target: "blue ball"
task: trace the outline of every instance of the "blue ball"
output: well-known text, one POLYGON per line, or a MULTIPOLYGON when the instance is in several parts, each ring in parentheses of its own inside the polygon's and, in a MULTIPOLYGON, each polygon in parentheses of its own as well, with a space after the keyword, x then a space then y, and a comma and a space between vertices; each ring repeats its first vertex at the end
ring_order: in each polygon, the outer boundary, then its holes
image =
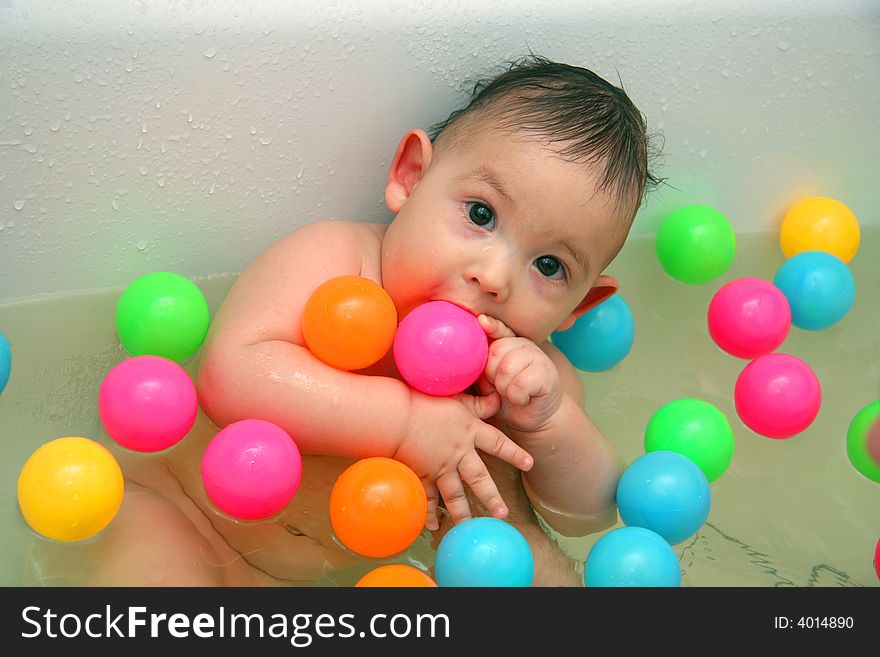
POLYGON ((781 290, 788 300, 791 310, 793 324, 800 328, 810 330, 821 330, 838 322, 849 312, 855 300, 855 283, 848 266, 840 259, 829 253, 821 251, 805 251, 791 257, 779 268, 773 282, 781 290))
POLYGON ((519 531, 507 522, 492 517, 476 517, 461 522, 445 535, 438 546, 435 561, 435 579, 440 587, 530 587, 534 576, 534 560, 529 544, 519 531))
POLYGON ((666 450, 657 450, 643 455, 631 463, 622 474, 617 487, 617 504, 623 524, 651 529, 673 545, 683 541, 696 533, 708 517, 711 499, 709 484, 705 474, 691 459, 679 453, 666 450))
POLYGON ((607 370, 625 358, 629 353, 633 344, 635 331, 633 315, 627 303, 619 295, 615 294, 580 317, 569 330, 552 333, 551 340, 578 369, 595 372, 607 370))
POLYGON ((2 393, 6 386, 10 377, 11 369, 12 357, 10 344, 4 335, 0 332, 0 393, 2 393))
POLYGON ((658 533, 639 527, 623 527, 608 532, 595 543, 589 552, 585 563, 584 582, 587 587, 679 587, 681 582, 681 572, 678 559, 671 546, 658 533))

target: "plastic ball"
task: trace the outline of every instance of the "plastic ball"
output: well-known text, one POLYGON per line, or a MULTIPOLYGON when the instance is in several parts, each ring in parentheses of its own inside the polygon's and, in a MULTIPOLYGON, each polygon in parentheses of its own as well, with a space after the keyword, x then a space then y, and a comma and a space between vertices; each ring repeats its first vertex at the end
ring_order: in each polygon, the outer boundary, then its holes
POLYGON ((210 311, 203 293, 192 281, 178 274, 169 272, 154 272, 138 278, 127 287, 119 299, 116 309, 116 329, 121 342, 128 353, 134 356, 145 355, 158 355, 177 362, 185 361, 198 350, 204 340, 210 324, 210 311))
POLYGON ((817 250, 831 253, 847 264, 857 252, 860 240, 860 229, 856 217, 848 207, 836 199, 825 197, 809 197, 800 201, 790 208, 784 217, 780 232, 780 247, 785 256, 789 258, 801 252, 817 250))
POLYGON ((401 552, 410 546, 421 533, 427 517, 427 497, 421 480, 408 466, 391 458, 371 457, 357 461, 340 474, 332 489, 329 504, 330 521, 335 534, 341 543, 356 553, 370 557, 385 557, 401 552))
POLYGON ((868 444, 869 434, 880 432, 880 399, 865 406, 855 415, 848 428, 846 443, 848 456, 851 463, 856 470, 869 479, 880 484, 880 464, 870 453, 868 444))
POLYGON ((840 321, 850 310, 854 302, 856 289, 852 274, 846 264, 834 255, 820 251, 807 251, 794 256, 785 262, 778 270, 773 282, 785 295, 790 305, 793 324, 801 329, 818 330, 824 329, 840 321))
POLYGON ((788 438, 806 429, 816 417, 820 409, 822 396, 820 383, 816 375, 806 363, 792 355, 774 353, 758 357, 744 368, 738 377, 735 385, 734 396, 737 413, 744 424, 755 432, 766 437, 778 439, 788 438))
POLYGON ((617 488, 617 503, 622 521, 628 526, 636 526, 654 531, 671 544, 677 544, 694 535, 704 523, 710 511, 711 499, 709 483, 703 472, 693 461, 679 453, 665 450, 659 450, 645 454, 629 464, 621 476, 617 488))
POLYGON ((880 465, 880 418, 877 418, 868 428, 865 440, 866 450, 871 458, 876 464, 880 465))
POLYGON ((733 261, 736 250, 736 236, 729 221, 719 210, 703 205, 688 205, 673 211, 662 221, 656 236, 656 252, 661 265, 668 275, 682 282, 690 284, 701 284, 717 278, 726 272, 733 261))
POLYGON ((354 587, 438 587, 437 583, 425 572, 412 566, 401 564, 392 564, 379 567, 367 573, 357 581, 354 587))
POLYGON ((273 423, 256 419, 247 419, 229 424, 215 435, 204 452, 201 465, 202 480, 207 494, 217 507, 231 516, 245 520, 263 519, 276 514, 284 508, 298 489, 302 473, 302 460, 298 446, 286 431, 273 423))
POLYGON ((780 289, 764 279, 744 277, 733 280, 723 286, 714 294, 708 309, 708 328, 711 337, 722 350, 736 357, 750 359, 774 351, 786 340, 791 324, 791 313, 787 299, 780 289))
POLYGON ((9 380, 11 372, 12 358, 11 347, 6 337, 0 332, 0 395, 3 392, 9 380))
POLYGON ((68 542, 84 540, 103 530, 113 519, 121 506, 124 488, 122 471, 114 456, 100 444, 84 437, 63 437, 44 444, 33 453, 24 465, 19 476, 17 490, 18 502, 25 520, 33 530, 48 538, 68 542))
POLYGON ((333 367, 344 370, 356 370, 368 367, 379 361, 391 347, 397 327, 397 311, 388 293, 377 283, 367 278, 356 276, 341 276, 326 281, 313 292, 305 305, 302 321, 303 336, 309 350, 320 360, 333 367))
POLYGON ((110 437, 125 448, 141 452, 155 452, 169 448, 182 439, 193 426, 198 410, 197 396, 194 384, 184 369, 175 362, 159 356, 138 356, 122 361, 109 372, 101 384, 98 399, 98 409, 101 420, 110 437))
POLYGON ((461 307, 446 301, 431 301, 416 307, 400 323, 393 344, 394 360, 401 375, 415 389, 426 394, 437 396, 447 396, 462 392, 475 382, 484 371, 488 357, 488 339, 476 316, 461 307))
POLYGON ((678 558, 669 543, 656 533, 641 527, 622 527, 611 531, 602 536, 591 548, 585 561, 584 582, 586 587, 679 587, 681 583, 681 571, 678 558))
POLYGON ((875 548, 873 563, 876 575, 880 580, 880 540, 879 538, 875 548))
POLYGON ((435 561, 435 575, 437 583, 442 587, 530 587, 534 577, 534 558, 528 542, 514 526, 502 520, 490 517, 476 517, 465 520, 454 527, 442 538, 437 550, 435 561))
POLYGON ((570 329, 552 334, 551 341, 562 351, 575 367, 581 370, 595 372, 607 370, 623 360, 629 353, 633 345, 635 329, 633 315, 628 305, 622 297, 615 294, 580 317, 570 329))
POLYGON ((682 398, 668 403, 658 409, 651 417, 646 427, 644 444, 646 452, 651 452, 663 450, 675 452, 687 457, 699 467, 710 483, 720 477, 731 463, 734 451, 734 435, 726 415, 715 406, 703 400, 691 398, 682 398))

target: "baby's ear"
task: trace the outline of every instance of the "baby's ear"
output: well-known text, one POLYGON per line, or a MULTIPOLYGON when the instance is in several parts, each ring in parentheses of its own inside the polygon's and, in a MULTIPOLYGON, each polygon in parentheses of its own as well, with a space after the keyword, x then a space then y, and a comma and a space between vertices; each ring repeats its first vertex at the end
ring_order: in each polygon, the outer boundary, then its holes
POLYGON ((619 288, 619 282, 613 276, 607 275, 600 275, 596 280, 593 285, 584 298, 572 312, 560 325, 556 330, 558 332, 570 329, 578 319, 590 310, 605 301, 617 292, 619 288))
POLYGON ((386 205, 391 212, 397 213, 408 198, 428 168, 433 154, 433 145, 424 130, 415 129, 406 133, 399 143, 390 168, 385 193, 386 205))

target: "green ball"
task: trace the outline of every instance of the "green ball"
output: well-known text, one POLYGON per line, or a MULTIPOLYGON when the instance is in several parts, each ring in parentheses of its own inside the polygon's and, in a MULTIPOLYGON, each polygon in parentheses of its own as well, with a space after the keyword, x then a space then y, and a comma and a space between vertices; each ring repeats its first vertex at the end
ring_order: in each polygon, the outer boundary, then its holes
POLYGON ((869 453, 866 444, 868 430, 875 421, 880 421, 880 400, 868 404, 857 413, 850 424, 847 434, 847 454, 853 466, 862 474, 875 482, 880 483, 880 466, 869 453))
POLYGON ((206 300, 200 289, 185 277, 169 272, 156 272, 142 276, 131 283, 125 290, 118 301, 116 311, 116 329, 123 346, 131 356, 156 355, 178 362, 186 360, 198 350, 204 340, 210 324, 210 311, 206 300))
POLYGON ((662 222, 656 236, 656 252, 661 265, 668 275, 680 281, 690 284, 701 284, 717 278, 726 272, 733 261, 736 250, 736 236, 728 219, 716 209, 703 205, 688 205, 673 211, 662 222))
POLYGON ((649 420, 645 433, 645 452, 667 450, 679 453, 691 459, 703 472, 709 482, 716 481, 731 463, 734 450, 734 438, 731 426, 725 414, 713 405, 702 400, 691 398, 682 398, 666 404, 658 409, 649 420))

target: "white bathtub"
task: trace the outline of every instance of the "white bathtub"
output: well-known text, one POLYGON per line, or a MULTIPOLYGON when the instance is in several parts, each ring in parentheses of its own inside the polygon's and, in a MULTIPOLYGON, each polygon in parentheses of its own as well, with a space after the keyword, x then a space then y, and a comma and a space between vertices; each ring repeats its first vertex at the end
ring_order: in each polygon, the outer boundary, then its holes
POLYGON ((421 0, 195 1, 95 1, 0 0, 0 300, 71 290, 124 285, 148 271, 171 270, 189 276, 239 271, 270 242, 299 224, 330 217, 377 221, 390 219, 382 201, 382 187, 392 150, 405 130, 439 121, 463 101, 461 81, 494 71, 499 63, 532 51, 589 68, 622 83, 647 117, 650 130, 665 137, 665 157, 657 172, 670 182, 643 207, 633 231, 651 233, 665 213, 682 203, 701 202, 719 207, 740 231, 773 230, 791 202, 807 194, 834 196, 849 205, 863 224, 879 222, 875 182, 880 146, 880 7, 874 0, 776 0, 769 9, 757 0, 708 0, 699 4, 668 0, 425 2, 421 0))
MULTIPOLYGON (((63 435, 100 436, 96 391, 107 371, 125 357, 114 330, 113 313, 121 289, 140 274, 166 269, 193 277, 239 271, 269 243, 300 224, 327 217, 386 221, 382 192, 390 155, 403 131, 444 119, 463 99, 461 82, 531 50, 549 57, 585 66, 623 84, 647 117, 651 131, 665 136, 665 157, 656 172, 670 183, 648 199, 633 229, 636 234, 612 266, 638 322, 638 334, 632 353, 610 372, 583 375, 588 411, 629 463, 642 454, 645 424, 658 407, 676 397, 699 397, 719 406, 733 423, 738 447, 729 473, 713 486, 712 516, 700 534, 679 550, 686 586, 877 586, 872 563, 880 487, 852 469, 844 448, 846 428, 858 409, 877 398, 876 327, 880 321, 880 221, 875 180, 880 142, 880 7, 876 1, 775 1, 771 10, 751 1, 707 0, 695 8, 684 2, 617 0, 586 2, 380 2, 224 2, 212 0, 170 2, 0 0, 0 329, 16 347, 13 376, 0 402, 0 586, 16 586, 44 543, 27 529, 15 502, 13 481, 36 446, 63 435), (864 226, 862 248, 851 266, 860 293, 847 320, 824 332, 792 330, 784 348, 815 367, 825 394, 822 412, 806 433, 788 442, 753 435, 737 418, 731 390, 744 363, 719 352, 705 330, 705 309, 717 285, 684 286, 661 274, 650 236, 666 213, 683 203, 709 203, 726 213, 741 235, 737 259, 725 276, 772 276, 783 260, 774 233, 787 206, 812 193, 833 196, 850 206, 864 226)), ((215 312, 235 276, 198 279, 215 312)), ((574 559, 583 559, 596 536, 560 542, 574 559)), ((60 581, 38 572, 37 580, 52 585, 60 581)))

